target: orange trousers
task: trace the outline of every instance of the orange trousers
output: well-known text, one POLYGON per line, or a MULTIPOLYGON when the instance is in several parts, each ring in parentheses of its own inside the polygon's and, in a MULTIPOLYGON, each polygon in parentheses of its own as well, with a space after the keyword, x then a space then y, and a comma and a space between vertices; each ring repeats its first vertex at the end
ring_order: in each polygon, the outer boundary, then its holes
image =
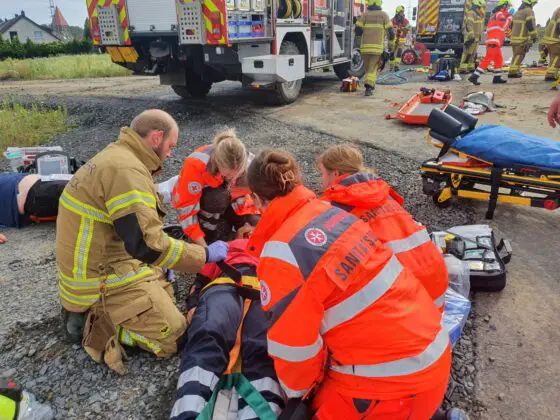
POLYGON ((488 45, 487 47, 485 56, 481 62, 480 61, 479 67, 487 71, 488 66, 493 62, 494 66, 494 70, 500 70, 504 63, 504 61, 501 47, 488 45))
POLYGON ((429 420, 435 413, 442 403, 447 387, 449 379, 447 376, 443 381, 430 390, 404 398, 389 400, 368 400, 352 398, 338 393, 334 386, 330 386, 328 380, 324 383, 313 401, 313 408, 315 412, 314 419, 323 420, 429 420))

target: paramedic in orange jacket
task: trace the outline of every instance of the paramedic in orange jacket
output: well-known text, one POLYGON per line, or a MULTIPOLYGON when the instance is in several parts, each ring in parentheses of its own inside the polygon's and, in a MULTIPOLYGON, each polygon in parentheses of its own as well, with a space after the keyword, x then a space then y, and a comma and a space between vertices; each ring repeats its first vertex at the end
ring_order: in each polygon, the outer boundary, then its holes
POLYGON ((248 159, 248 154, 242 142, 237 138, 234 130, 228 130, 218 134, 211 145, 203 146, 197 149, 186 158, 176 185, 173 189, 172 198, 172 203, 177 212, 178 218, 185 234, 196 243, 203 246, 218 239, 228 239, 219 237, 219 228, 223 220, 237 228, 243 225, 246 221, 244 216, 257 214, 247 189, 236 186, 246 170, 248 159))
POLYGON ((348 145, 337 145, 329 148, 318 158, 318 168, 321 173, 324 192, 322 198, 336 206, 350 212, 369 224, 375 236, 393 251, 399 260, 424 286, 438 307, 443 313, 445 292, 448 286, 448 273, 443 257, 431 240, 425 227, 415 221, 412 217, 402 206, 404 199, 381 179, 364 166, 362 153, 355 147, 348 145))
POLYGON ((249 166, 248 179, 256 204, 264 213, 248 245, 249 252, 261 258, 257 271, 261 286, 261 302, 270 322, 268 334, 268 351, 273 359, 280 383, 289 398, 309 398, 317 392, 312 404, 317 419, 428 419, 434 414, 442 401, 448 382, 451 358, 448 332, 440 325, 441 315, 427 292, 386 246, 377 240, 368 226, 356 217, 319 199, 303 185, 298 165, 289 153, 280 150, 260 152, 249 166))

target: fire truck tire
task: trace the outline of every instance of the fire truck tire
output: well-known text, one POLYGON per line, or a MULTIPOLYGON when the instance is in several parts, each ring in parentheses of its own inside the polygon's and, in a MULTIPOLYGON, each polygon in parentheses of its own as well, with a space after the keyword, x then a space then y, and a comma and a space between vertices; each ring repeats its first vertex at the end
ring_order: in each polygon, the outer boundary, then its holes
MULTIPOLYGON (((348 72, 349 75, 357 77, 361 79, 366 73, 364 66, 363 59, 360 52, 359 48, 355 48, 352 52, 352 55, 350 64, 350 68, 348 72)), ((337 75, 338 77, 338 72, 337 75)))
MULTIPOLYGON (((303 81, 302 79, 292 82, 277 83, 274 92, 274 102, 279 105, 283 105, 291 103, 295 101, 299 95, 303 81)), ((290 41, 284 41, 281 46, 280 50, 280 54, 289 55, 297 55, 301 54, 296 44, 290 41)))
POLYGON ((185 99, 190 98, 194 98, 201 99, 206 97, 210 90, 212 86, 212 82, 206 80, 202 80, 200 76, 193 72, 187 72, 186 77, 186 86, 178 85, 173 85, 171 86, 175 93, 181 97, 185 99))

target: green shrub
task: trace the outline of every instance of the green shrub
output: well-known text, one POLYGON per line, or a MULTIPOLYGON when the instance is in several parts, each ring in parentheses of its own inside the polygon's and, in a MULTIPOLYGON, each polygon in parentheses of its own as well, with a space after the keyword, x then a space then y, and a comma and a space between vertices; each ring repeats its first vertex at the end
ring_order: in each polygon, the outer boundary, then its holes
POLYGON ((93 49, 92 41, 88 39, 78 41, 77 39, 67 43, 58 42, 39 44, 35 44, 28 39, 23 45, 17 38, 9 41, 3 40, 0 36, 0 61, 10 58, 15 59, 34 58, 47 57, 55 55, 72 55, 92 53, 93 49))

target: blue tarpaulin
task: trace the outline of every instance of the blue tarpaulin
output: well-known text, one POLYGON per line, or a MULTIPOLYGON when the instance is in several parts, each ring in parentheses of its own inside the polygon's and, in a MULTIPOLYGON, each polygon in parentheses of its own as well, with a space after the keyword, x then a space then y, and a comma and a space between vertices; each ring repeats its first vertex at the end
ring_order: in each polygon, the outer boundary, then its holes
POLYGON ((504 126, 490 125, 483 125, 455 142, 453 148, 491 163, 499 167, 507 167, 513 164, 535 166, 543 168, 560 170, 560 141, 530 135, 504 126))

